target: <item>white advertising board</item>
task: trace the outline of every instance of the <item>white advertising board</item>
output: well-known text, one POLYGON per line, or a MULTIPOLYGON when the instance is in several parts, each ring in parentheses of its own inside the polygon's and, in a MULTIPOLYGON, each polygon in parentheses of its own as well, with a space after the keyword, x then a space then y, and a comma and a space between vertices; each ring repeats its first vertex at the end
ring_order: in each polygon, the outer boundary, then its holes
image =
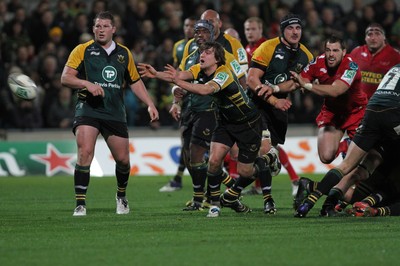
MULTIPOLYGON (((160 138, 155 136, 154 138, 130 138, 130 145, 131 175, 173 175, 176 173, 180 152, 180 142, 179 138, 171 137, 160 138)), ((342 160, 340 156, 331 164, 327 165, 320 162, 317 150, 317 137, 288 137, 283 147, 287 154, 296 172, 300 175, 304 173, 324 173, 336 165, 342 160)), ((92 165, 91 172, 92 176, 107 176, 114 175, 115 169, 115 164, 104 140, 99 140, 96 145, 95 158, 92 165)), ((283 166, 281 173, 287 173, 283 166)))

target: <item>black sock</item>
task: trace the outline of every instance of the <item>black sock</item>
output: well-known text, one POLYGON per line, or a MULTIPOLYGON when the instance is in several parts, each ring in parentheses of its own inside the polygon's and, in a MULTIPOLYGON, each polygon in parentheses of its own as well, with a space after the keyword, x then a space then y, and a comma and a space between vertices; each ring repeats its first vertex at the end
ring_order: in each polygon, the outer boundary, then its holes
POLYGON ((222 178, 222 182, 225 186, 229 188, 232 187, 235 182, 235 180, 228 174, 230 173, 224 172, 223 171, 222 178))
POLYGON ((400 204, 394 204, 394 205, 383 207, 381 207, 377 208, 378 213, 377 216, 400 216, 400 204))
POLYGON ((121 198, 126 196, 126 190, 128 183, 130 172, 130 165, 122 166, 117 164, 116 167, 115 171, 117 182, 117 197, 121 198))
POLYGON ((224 172, 221 170, 220 172, 215 174, 211 173, 208 172, 207 175, 208 185, 209 199, 211 203, 211 204, 219 206, 220 205, 219 201, 221 192, 220 191, 221 180, 223 179, 224 172))
POLYGON ((236 180, 235 184, 224 193, 224 197, 229 200, 234 200, 238 198, 244 188, 251 184, 254 180, 255 179, 251 178, 239 176, 236 180))
POLYGON ((342 200, 343 198, 343 193, 340 189, 333 187, 329 192, 328 196, 325 201, 323 205, 326 206, 328 206, 335 207, 337 203, 338 205, 339 200, 342 200))
POLYGON ((76 206, 81 205, 86 205, 86 195, 90 179, 90 166, 81 166, 77 164, 76 163, 74 174, 74 186, 75 192, 76 206))
POLYGON ((382 202, 384 198, 384 194, 377 193, 373 193, 361 201, 366 203, 370 206, 374 206, 377 205, 382 202))
POLYGON ((201 163, 191 165, 188 169, 192 178, 193 188, 193 201, 197 203, 202 203, 204 196, 204 191, 205 183, 207 176, 207 165, 205 161, 201 163))
POLYGON ((318 200, 323 194, 317 190, 314 191, 303 201, 313 206, 315 205, 315 204, 318 200))
POLYGON ((310 192, 312 192, 318 189, 317 188, 319 182, 315 181, 313 181, 311 180, 308 187, 310 192))
POLYGON ((264 201, 266 201, 271 198, 272 198, 271 194, 272 188, 272 177, 269 166, 268 166, 257 174, 260 181, 260 185, 262 192, 264 201))
POLYGON ((338 169, 335 168, 330 170, 327 173, 319 183, 318 182, 317 189, 318 191, 325 195, 327 195, 331 188, 332 188, 337 184, 338 184, 341 179, 342 179, 343 175, 338 169))

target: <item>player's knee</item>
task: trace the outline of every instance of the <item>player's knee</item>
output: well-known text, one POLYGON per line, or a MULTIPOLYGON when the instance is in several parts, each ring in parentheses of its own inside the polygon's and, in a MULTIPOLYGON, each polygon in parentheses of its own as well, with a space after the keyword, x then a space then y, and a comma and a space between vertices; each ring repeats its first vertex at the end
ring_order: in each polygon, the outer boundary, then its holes
POLYGON ((243 177, 252 178, 254 173, 254 170, 252 166, 250 167, 238 167, 237 171, 239 175, 243 177))
POLYGON ((86 149, 80 148, 78 151, 78 159, 77 157, 78 164, 83 165, 87 165, 91 164, 91 162, 93 158, 94 154, 92 150, 90 149, 86 149))
POLYGON ((335 157, 330 154, 326 153, 320 153, 319 156, 321 162, 325 164, 328 164, 332 162, 335 158, 335 157))
POLYGON ((222 164, 221 160, 220 160, 213 158, 210 157, 208 163, 208 167, 211 171, 212 172, 216 172, 215 170, 219 169, 219 167, 220 169, 222 164))
POLYGON ((130 168, 130 163, 129 156, 128 158, 124 158, 116 160, 115 161, 117 166, 119 166, 123 168, 130 168))

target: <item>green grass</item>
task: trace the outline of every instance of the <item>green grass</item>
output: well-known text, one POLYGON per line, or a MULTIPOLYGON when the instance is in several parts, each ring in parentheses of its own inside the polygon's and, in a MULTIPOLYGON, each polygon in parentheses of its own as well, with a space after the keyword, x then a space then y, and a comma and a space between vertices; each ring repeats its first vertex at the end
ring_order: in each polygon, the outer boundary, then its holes
POLYGON ((290 195, 290 184, 287 175, 282 175, 273 179, 273 194, 278 207, 278 213, 271 217, 262 213, 262 196, 247 196, 242 201, 253 208, 253 212, 245 215, 237 214, 229 209, 223 209, 220 217, 214 219, 206 218, 206 212, 181 212, 184 203, 191 198, 191 188, 189 178, 185 178, 184 189, 173 193, 159 193, 158 189, 167 181, 168 177, 132 177, 128 189, 128 195, 132 212, 128 215, 119 216, 115 215, 115 177, 92 178, 89 189, 87 203, 88 213, 87 217, 71 217, 74 206, 73 177, 0 177, 0 265, 195 265, 381 265, 398 265, 398 249, 400 242, 400 221, 398 217, 358 218, 353 217, 327 218, 317 217, 321 202, 312 210, 307 218, 299 219, 293 218, 292 201, 290 195))

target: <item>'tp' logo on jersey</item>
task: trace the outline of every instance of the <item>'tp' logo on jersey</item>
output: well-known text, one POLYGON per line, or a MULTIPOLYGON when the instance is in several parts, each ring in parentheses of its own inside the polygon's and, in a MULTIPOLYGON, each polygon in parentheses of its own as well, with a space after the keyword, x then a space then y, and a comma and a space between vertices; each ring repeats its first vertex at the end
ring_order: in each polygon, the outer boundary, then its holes
POLYGON ((102 75, 103 79, 107 81, 108 82, 112 82, 116 79, 117 75, 117 70, 112 66, 106 66, 102 71, 102 75))

